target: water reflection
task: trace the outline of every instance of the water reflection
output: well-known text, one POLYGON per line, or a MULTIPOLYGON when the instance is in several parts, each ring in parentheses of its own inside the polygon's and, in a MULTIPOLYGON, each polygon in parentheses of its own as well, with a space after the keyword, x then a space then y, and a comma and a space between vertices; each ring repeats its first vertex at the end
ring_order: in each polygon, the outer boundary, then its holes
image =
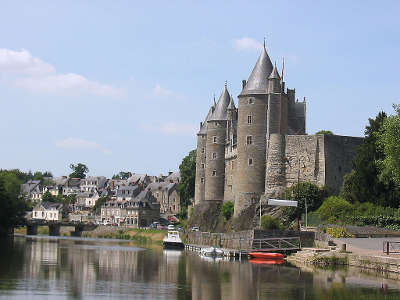
POLYGON ((10 241, 1 241, 0 254, 0 299, 89 299, 114 298, 145 299, 185 299, 202 300, 225 299, 368 299, 398 299, 400 295, 400 286, 398 281, 378 277, 373 273, 352 268, 339 270, 310 269, 302 270, 287 264, 277 265, 253 264, 246 261, 230 261, 222 258, 218 259, 204 258, 192 253, 173 250, 151 249, 143 249, 127 243, 110 242, 106 243, 87 240, 28 238, 17 237, 10 241))

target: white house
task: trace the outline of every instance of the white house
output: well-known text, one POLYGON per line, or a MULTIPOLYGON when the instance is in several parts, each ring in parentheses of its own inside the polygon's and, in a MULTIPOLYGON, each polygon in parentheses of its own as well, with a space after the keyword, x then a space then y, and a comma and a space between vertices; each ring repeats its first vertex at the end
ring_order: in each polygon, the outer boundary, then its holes
POLYGON ((32 219, 51 221, 61 221, 62 217, 62 207, 63 207, 62 203, 43 202, 39 202, 34 208, 32 212, 32 219))

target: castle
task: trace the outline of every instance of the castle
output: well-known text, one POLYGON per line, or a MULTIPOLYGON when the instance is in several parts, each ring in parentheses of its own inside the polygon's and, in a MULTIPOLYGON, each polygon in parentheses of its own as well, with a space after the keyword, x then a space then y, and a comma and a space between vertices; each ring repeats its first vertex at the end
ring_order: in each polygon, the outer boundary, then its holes
POLYGON ((239 216, 241 212, 264 197, 276 197, 282 194, 285 189, 298 182, 312 182, 325 187, 332 192, 338 192, 342 183, 343 177, 350 169, 356 146, 363 142, 363 138, 332 135, 306 135, 306 102, 296 100, 295 89, 285 88, 285 83, 281 78, 277 69, 271 62, 264 45, 261 53, 247 81, 242 80, 242 90, 238 97, 238 108, 229 93, 226 83, 218 101, 212 105, 204 121, 200 123, 200 129, 197 135, 197 146, 195 192, 195 205, 208 201, 232 201, 234 205, 234 215, 239 216))

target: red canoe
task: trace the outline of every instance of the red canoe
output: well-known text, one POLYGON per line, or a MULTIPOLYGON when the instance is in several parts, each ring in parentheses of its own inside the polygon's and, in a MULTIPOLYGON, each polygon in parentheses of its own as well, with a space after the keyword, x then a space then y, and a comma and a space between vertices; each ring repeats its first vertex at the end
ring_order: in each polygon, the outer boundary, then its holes
POLYGON ((284 258, 283 254, 278 253, 260 252, 250 252, 249 255, 251 258, 266 259, 270 259, 281 260, 284 258))
POLYGON ((285 263, 283 259, 261 259, 253 258, 255 259, 250 259, 249 262, 253 264, 268 265, 277 265, 285 263))

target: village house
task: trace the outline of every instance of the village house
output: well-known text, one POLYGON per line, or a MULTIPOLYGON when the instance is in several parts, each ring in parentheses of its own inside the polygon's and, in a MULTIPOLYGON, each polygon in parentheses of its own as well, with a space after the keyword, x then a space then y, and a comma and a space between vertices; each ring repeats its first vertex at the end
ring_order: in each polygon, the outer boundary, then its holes
POLYGON ((135 199, 125 202, 124 204, 126 211, 126 216, 125 221, 126 225, 130 225, 136 227, 146 227, 150 225, 154 222, 158 222, 160 218, 160 205, 156 201, 156 199, 149 190, 143 190, 135 199))
POLYGON ((40 180, 30 180, 26 183, 21 185, 21 192, 27 200, 31 200, 30 201, 35 203, 41 201, 41 200, 43 193, 43 188, 40 183, 40 180))
POLYGON ((180 212, 180 197, 177 191, 177 183, 163 182, 158 183, 152 183, 148 185, 147 190, 151 191, 153 195, 156 199, 160 206, 160 214, 176 214, 180 212))
POLYGON ((180 172, 179 171, 177 172, 169 172, 167 177, 164 180, 164 182, 173 183, 179 184, 177 183, 179 183, 181 178, 180 176, 180 172))
POLYGON ((133 173, 132 176, 127 179, 128 184, 131 185, 137 185, 141 187, 141 188, 145 188, 151 181, 150 177, 146 174, 139 174, 133 173))
POLYGON ((131 200, 137 196, 140 192, 140 190, 139 186, 120 186, 116 193, 116 200, 119 201, 131 200))
POLYGON ((63 207, 62 203, 43 202, 39 202, 33 209, 32 214, 32 219, 40 220, 53 221, 61 221, 62 219, 62 207, 63 207))
POLYGON ((103 204, 101 208, 101 221, 105 223, 105 222, 110 223, 119 223, 124 221, 126 214, 126 210, 124 205, 125 201, 110 200, 103 204))
POLYGON ((95 190, 100 190, 105 188, 107 183, 107 178, 103 176, 90 176, 84 179, 81 179, 80 186, 81 191, 91 192, 95 190))

